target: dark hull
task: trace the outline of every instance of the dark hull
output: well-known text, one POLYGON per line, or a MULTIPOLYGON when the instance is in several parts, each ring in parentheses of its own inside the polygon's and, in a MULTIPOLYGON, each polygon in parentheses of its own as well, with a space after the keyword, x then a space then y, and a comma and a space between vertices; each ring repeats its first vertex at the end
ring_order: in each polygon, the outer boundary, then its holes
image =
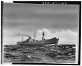
POLYGON ((39 45, 39 46, 51 44, 57 44, 59 39, 58 40, 55 36, 55 38, 44 40, 37 41, 29 42, 20 42, 16 44, 21 45, 26 45, 30 46, 31 45, 32 46, 39 45))

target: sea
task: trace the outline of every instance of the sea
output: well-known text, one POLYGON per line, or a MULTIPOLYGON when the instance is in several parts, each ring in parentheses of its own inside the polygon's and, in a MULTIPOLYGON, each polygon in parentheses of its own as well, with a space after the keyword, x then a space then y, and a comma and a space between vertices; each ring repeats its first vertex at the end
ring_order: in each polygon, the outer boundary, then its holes
POLYGON ((39 47, 41 46, 37 47, 39 46, 34 47, 36 46, 29 46, 23 45, 25 46, 17 45, 4 45, 4 50, 3 57, 4 55, 3 59, 3 63, 21 63, 19 64, 23 63, 25 64, 26 62, 26 64, 33 63, 31 64, 36 63, 44 63, 48 64, 46 63, 55 64, 71 64, 75 63, 76 57, 76 44, 61 44, 55 45, 51 44, 53 45, 46 45, 39 47))

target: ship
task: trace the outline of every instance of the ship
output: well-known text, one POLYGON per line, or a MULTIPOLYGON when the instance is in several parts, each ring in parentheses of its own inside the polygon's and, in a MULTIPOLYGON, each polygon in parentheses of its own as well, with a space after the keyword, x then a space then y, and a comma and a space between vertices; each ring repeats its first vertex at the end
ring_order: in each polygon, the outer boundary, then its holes
POLYGON ((59 38, 55 37, 54 37, 50 39, 44 39, 45 33, 44 35, 44 31, 43 30, 42 36, 42 40, 35 40, 36 36, 36 32, 34 35, 34 39, 33 39, 28 35, 29 38, 24 41, 22 40, 21 42, 17 42, 18 45, 31 46, 41 46, 53 44, 56 45, 58 44, 59 38))

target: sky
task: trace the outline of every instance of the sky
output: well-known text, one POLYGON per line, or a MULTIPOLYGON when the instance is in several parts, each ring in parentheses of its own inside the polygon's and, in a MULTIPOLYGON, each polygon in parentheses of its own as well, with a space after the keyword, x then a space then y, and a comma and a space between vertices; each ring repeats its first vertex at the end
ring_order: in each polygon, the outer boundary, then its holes
POLYGON ((4 3, 3 10, 3 39, 4 44, 10 44, 15 42, 16 43, 17 41, 21 41, 22 36, 23 37, 26 38, 27 34, 31 35, 32 36, 34 32, 37 32, 37 36, 36 38, 37 40, 41 40, 42 35, 42 31, 45 31, 45 39, 49 39, 53 37, 58 37, 59 39, 59 43, 62 44, 60 43, 64 44, 65 43, 70 44, 77 43, 78 41, 78 33, 79 17, 79 6, 77 5, 65 5, 49 4, 22 4, 8 3, 4 3))

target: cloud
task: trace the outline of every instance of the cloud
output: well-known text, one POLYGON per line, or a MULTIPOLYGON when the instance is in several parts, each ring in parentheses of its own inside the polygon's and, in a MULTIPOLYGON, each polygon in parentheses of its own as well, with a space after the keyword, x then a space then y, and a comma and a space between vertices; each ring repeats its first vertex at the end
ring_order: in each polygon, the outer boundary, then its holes
POLYGON ((44 28, 45 29, 39 30, 37 32, 37 37, 35 38, 40 39, 42 39, 42 33, 44 30, 45 37, 43 38, 48 39, 53 38, 55 35, 50 32, 49 30, 44 28), (39 36, 40 36, 40 37, 39 38, 39 36))
POLYGON ((43 28, 45 29, 39 30, 37 32, 37 38, 35 39, 40 40, 42 38, 42 34, 43 30, 45 33, 45 37, 44 38, 46 39, 50 39, 54 37, 60 38, 59 39, 59 44, 74 44, 78 42, 78 36, 77 32, 74 32, 70 30, 63 31, 54 33, 52 33, 47 29, 43 28))
MULTIPOLYGON (((59 44, 76 44, 78 42, 78 35, 77 32, 74 32, 70 30, 60 31, 59 33, 57 30, 55 33, 50 32, 50 30, 46 29, 47 28, 39 29, 37 30, 37 32, 36 32, 36 40, 42 40, 42 33, 44 31, 45 34, 45 37, 44 37, 45 39, 51 39, 51 38, 56 37, 59 38, 59 42, 58 42, 59 44)), ((4 31, 3 42, 4 44, 16 44, 16 42, 18 42, 18 41, 22 41, 22 38, 24 38, 25 41, 28 37, 27 37, 28 35, 26 33, 13 33, 11 32, 10 33, 9 32, 7 33, 7 30, 5 34, 5 31, 4 31), (11 35, 10 35, 11 34, 11 35)), ((33 37, 33 34, 30 36, 33 37)))
POLYGON ((55 35, 60 38, 59 44, 60 43, 64 43, 68 44, 69 42, 69 44, 73 43, 74 44, 78 42, 78 36, 77 32, 74 32, 70 30, 68 30, 66 31, 56 32, 55 35))

